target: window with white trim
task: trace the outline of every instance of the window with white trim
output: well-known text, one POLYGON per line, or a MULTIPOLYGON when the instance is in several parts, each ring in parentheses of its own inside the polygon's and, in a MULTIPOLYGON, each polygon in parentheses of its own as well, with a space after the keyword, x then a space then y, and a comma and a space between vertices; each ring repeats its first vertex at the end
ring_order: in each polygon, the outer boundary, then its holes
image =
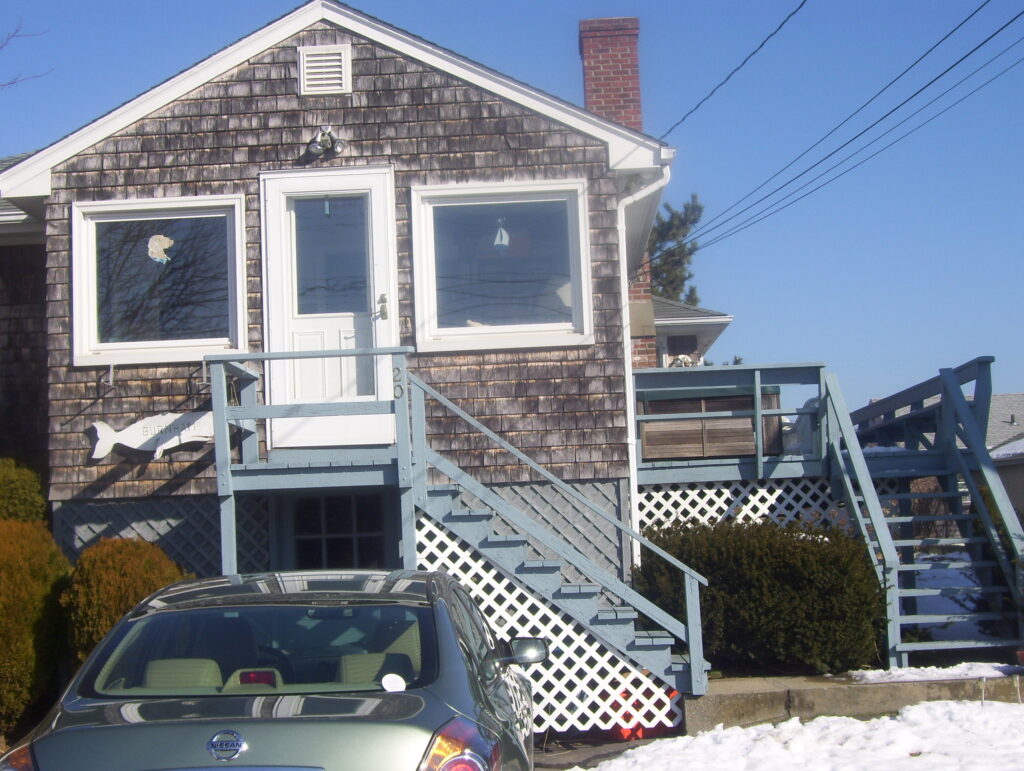
POLYGON ((214 196, 200 198, 89 202, 72 204, 74 364, 80 366, 198 361, 207 353, 241 351, 245 326, 244 241, 244 205, 242 196, 214 196))
POLYGON ((417 348, 432 351, 568 346, 593 343, 585 181, 572 181, 433 186, 412 189, 413 246, 416 294, 417 348))

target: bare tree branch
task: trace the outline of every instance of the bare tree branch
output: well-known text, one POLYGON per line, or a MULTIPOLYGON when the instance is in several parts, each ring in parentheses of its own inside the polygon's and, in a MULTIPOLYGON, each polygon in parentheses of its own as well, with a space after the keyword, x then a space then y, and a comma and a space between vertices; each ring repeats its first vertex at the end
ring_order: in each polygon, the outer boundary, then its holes
MULTIPOLYGON (((44 32, 34 33, 30 33, 23 31, 23 22, 19 19, 13 30, 4 33, 0 33, 0 51, 3 51, 13 41, 21 38, 36 37, 47 33, 44 32)), ((4 81, 0 81, 0 91, 20 83, 33 79, 39 78, 48 74, 53 70, 29 75, 25 75, 20 72, 12 77, 4 81)))

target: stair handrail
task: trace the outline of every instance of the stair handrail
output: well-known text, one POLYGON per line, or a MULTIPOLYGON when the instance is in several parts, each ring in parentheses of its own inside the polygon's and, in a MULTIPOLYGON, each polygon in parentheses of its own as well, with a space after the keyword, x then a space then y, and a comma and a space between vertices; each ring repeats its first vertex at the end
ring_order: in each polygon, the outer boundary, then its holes
POLYGON ((708 585, 709 580, 662 549, 638 532, 610 515, 592 501, 577 491, 484 425, 449 399, 445 397, 415 375, 409 374, 409 383, 433 398, 497 444, 503 449, 528 466, 561 491, 596 514, 622 532, 666 561, 671 565, 704 586, 708 585))
POLYGON ((887 641, 889 666, 898 666, 901 662, 898 646, 901 639, 899 626, 900 608, 898 574, 899 557, 890 532, 855 429, 834 373, 826 372, 824 379, 824 405, 827 410, 828 442, 836 465, 841 475, 848 505, 854 513, 854 518, 866 543, 869 556, 875 568, 885 596, 887 641), (854 481, 859 488, 861 498, 874 534, 874 547, 862 520, 862 516, 853 486, 854 481), (845 443, 846 459, 844 459, 843 449, 845 443), (876 550, 881 551, 881 562, 876 550), (852 479, 847 466, 848 458, 852 479))
POLYGON ((973 413, 963 394, 953 369, 941 369, 939 376, 942 387, 942 402, 953 408, 946 420, 957 419, 945 438, 945 450, 959 462, 961 472, 996 551, 997 560, 1007 575, 1009 586, 1016 602, 1024 602, 1024 530, 987 449, 986 442, 973 413), (996 514, 1006 533, 1006 544, 1000 541, 991 520, 992 513, 988 509, 956 443, 958 438, 962 441, 965 449, 973 454, 978 469, 992 498, 996 514), (1004 554, 999 553, 1008 545, 1012 564, 1008 564, 1004 554))

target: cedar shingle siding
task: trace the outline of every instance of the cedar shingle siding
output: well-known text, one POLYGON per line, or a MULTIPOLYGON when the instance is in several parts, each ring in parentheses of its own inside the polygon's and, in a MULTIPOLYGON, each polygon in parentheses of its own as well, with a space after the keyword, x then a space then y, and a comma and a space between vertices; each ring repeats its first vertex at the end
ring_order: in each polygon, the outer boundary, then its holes
POLYGON ((42 245, 25 246, 0 246, 0 457, 14 457, 41 472, 46 469, 46 328, 44 294, 45 278, 42 245))
MULTIPOLYGON (((112 457, 91 466, 86 430, 93 421, 103 419, 117 428, 159 411, 207 408, 208 400, 199 365, 117 367, 110 385, 106 368, 70 368, 69 204, 76 201, 245 193, 249 345, 262 351, 259 172, 299 167, 305 145, 321 123, 334 126, 346 143, 337 157, 318 161, 314 167, 393 164, 395 170, 402 344, 413 345, 409 185, 510 180, 581 178, 590 179, 589 206, 596 345, 582 348, 415 356, 414 371, 486 423, 568 480, 626 477, 624 372, 618 274, 615 190, 602 144, 461 81, 322 22, 94 146, 55 169, 47 214, 47 280, 51 418, 52 499, 212 493, 212 447, 141 465, 112 457), (354 93, 338 96, 297 96, 297 45, 353 43, 354 93)), ((453 459, 467 467, 488 466, 482 481, 514 481, 529 478, 499 455, 478 452, 478 438, 461 435, 435 438, 435 447, 454 450, 453 459)), ((453 430, 448 420, 437 418, 430 424, 435 433, 453 430)))

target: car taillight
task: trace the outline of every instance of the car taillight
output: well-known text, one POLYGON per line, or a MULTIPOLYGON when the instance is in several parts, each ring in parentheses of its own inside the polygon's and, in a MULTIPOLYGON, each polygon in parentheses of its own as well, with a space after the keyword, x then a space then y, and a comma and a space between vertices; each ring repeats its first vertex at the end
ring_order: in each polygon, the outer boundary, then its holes
POLYGON ((36 767, 32 758, 31 749, 29 745, 23 745, 0 758, 0 771, 36 771, 36 767))
POLYGON ((436 733, 418 771, 499 771, 501 762, 500 744, 483 736, 476 724, 464 718, 458 717, 449 722, 436 733))

